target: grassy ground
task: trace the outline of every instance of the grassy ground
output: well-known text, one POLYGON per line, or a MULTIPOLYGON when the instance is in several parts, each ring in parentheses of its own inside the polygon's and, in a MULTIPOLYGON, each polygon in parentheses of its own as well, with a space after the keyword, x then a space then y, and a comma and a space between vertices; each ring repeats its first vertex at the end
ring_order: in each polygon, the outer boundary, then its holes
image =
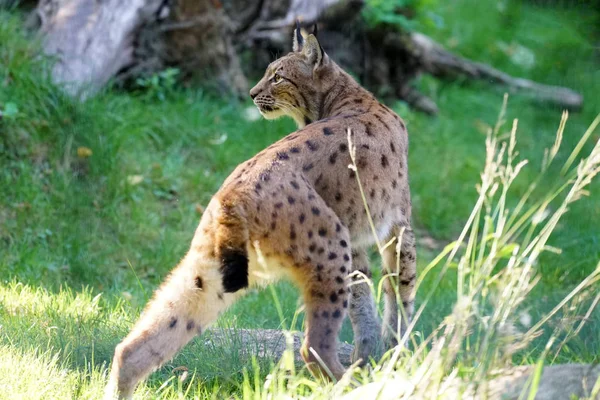
MULTIPOLYGON (((249 103, 240 104, 197 89, 160 87, 133 94, 108 90, 82 104, 70 100, 48 83, 46 63, 37 57, 38 46, 22 34, 18 16, 0 10, 0 105, 4 112, 0 132, 0 398, 96 398, 103 383, 103 365, 110 360, 114 346, 127 331, 157 284, 185 252, 203 208, 229 172, 239 163, 294 129, 292 121, 252 121, 244 117, 249 103)), ((491 64, 510 73, 551 84, 568 86, 585 94, 585 109, 569 117, 563 147, 571 150, 600 109, 600 70, 594 46, 600 39, 597 27, 598 16, 581 6, 542 8, 528 3, 461 0, 433 8, 435 25, 423 20, 421 29, 460 54, 491 64)), ((501 103, 502 91, 481 83, 460 82, 446 83, 424 78, 419 87, 438 102, 442 113, 435 119, 414 113, 400 103, 393 106, 408 122, 411 141, 410 163, 415 222, 421 234, 442 245, 454 239, 470 213, 484 157, 484 126, 494 124, 501 103)), ((550 243, 564 250, 561 255, 547 255, 540 260, 541 282, 529 301, 530 312, 535 316, 551 308, 556 301, 593 269, 600 258, 600 186, 596 182, 590 189, 591 198, 574 204, 550 243)), ((191 393, 198 397, 216 396, 216 390, 238 392, 242 368, 250 365, 237 359, 234 349, 205 348, 199 339, 152 378, 144 390, 153 394, 171 375, 171 367, 184 365, 198 374, 191 393)), ((541 164, 543 149, 552 145, 561 110, 533 104, 527 97, 513 96, 509 103, 508 118, 519 118, 520 152, 532 162, 516 184, 515 202, 541 164)), ((288 328, 299 304, 295 289, 282 282, 275 291, 284 311, 285 321, 278 316, 271 291, 251 293, 220 320, 222 326, 288 328)), ((586 330, 569 343, 560 360, 594 362, 600 359, 600 316, 595 313, 586 330)), ((447 278, 416 329, 429 333, 450 310, 455 299, 453 277, 447 278)), ((419 265, 426 265, 440 247, 419 243, 419 265)), ((534 358, 539 348, 516 359, 517 364, 534 358)), ((346 324, 342 338, 351 341, 351 331, 346 324)), ((176 381, 165 389, 177 391, 176 381)))

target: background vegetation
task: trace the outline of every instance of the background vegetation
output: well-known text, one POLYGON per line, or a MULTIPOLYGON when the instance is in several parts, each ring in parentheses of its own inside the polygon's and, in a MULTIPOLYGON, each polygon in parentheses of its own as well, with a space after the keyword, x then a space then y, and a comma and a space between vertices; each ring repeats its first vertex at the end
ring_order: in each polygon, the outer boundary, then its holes
MULTIPOLYGON (((48 79, 48 60, 39 57, 39 45, 24 33, 20 14, 0 10, 0 306, 0 398, 40 398, 97 398, 104 370, 118 341, 124 336, 156 286, 186 251, 203 208, 229 172, 239 163, 296 128, 290 120, 267 121, 257 118, 250 102, 241 103, 200 88, 179 87, 172 70, 141 83, 134 94, 108 89, 81 104, 62 94, 48 79)), ((582 2, 541 4, 535 2, 458 0, 454 2, 429 2, 416 18, 419 29, 460 54, 495 65, 506 72, 542 82, 570 87, 585 94, 585 109, 571 116, 564 133, 563 148, 542 187, 551 187, 562 163, 600 110, 599 15, 582 2)), ((483 83, 446 83, 424 78, 419 87, 439 104, 441 114, 436 119, 412 112, 402 103, 390 104, 407 122, 411 141, 410 156, 411 189, 419 243, 419 266, 423 267, 460 232, 478 195, 475 189, 485 158, 484 145, 486 129, 495 123, 503 93, 483 83)), ((590 198, 573 204, 548 243, 562 250, 562 254, 545 253, 538 262, 542 280, 527 301, 527 312, 535 318, 550 309, 594 268, 600 258, 600 186, 597 182, 588 187, 590 198)), ((241 392, 242 368, 252 366, 238 360, 235 348, 206 348, 200 338, 151 378, 144 390, 151 395, 173 375, 172 368, 184 365, 197 375, 188 395, 207 397, 241 392)), ((552 146, 562 110, 532 104, 528 98, 511 96, 506 119, 519 118, 520 155, 531 162, 514 184, 509 206, 514 206, 542 165, 543 149, 552 146)), ((219 321, 220 326, 274 328, 289 327, 299 305, 296 289, 283 282, 272 291, 252 292, 219 321), (282 322, 272 299, 275 292, 285 314, 282 322)), ((564 346, 558 362, 598 362, 600 355, 600 314, 595 312, 579 335, 564 346)), ((425 335, 433 330, 451 310, 456 297, 454 273, 447 275, 415 329, 425 335)), ((512 360, 517 364, 536 361, 546 343, 541 339, 512 360)), ((177 394, 180 383, 169 381, 166 396, 177 394)), ((351 342, 351 329, 345 324, 343 339, 351 342)), ((432 276, 424 284, 423 294, 436 278, 432 276)))

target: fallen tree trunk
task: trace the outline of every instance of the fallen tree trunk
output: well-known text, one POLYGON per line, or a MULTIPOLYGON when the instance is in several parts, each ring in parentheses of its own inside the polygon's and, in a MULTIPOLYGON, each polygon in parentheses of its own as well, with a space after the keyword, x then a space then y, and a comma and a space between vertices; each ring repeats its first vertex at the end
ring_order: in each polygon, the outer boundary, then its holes
POLYGON ((52 71, 54 80, 63 85, 67 91, 75 95, 92 93, 103 87, 112 77, 123 78, 152 74, 172 65, 180 66, 185 72, 197 71, 211 71, 210 77, 216 77, 220 84, 241 95, 247 91, 247 82, 241 70, 237 55, 233 48, 229 20, 217 2, 210 0, 180 0, 172 4, 167 0, 107 0, 100 2, 93 0, 40 0, 36 13, 39 27, 44 39, 44 51, 57 59, 52 71))
POLYGON ((108 0, 101 3, 85 0, 63 0, 47 1, 41 0, 36 12, 39 19, 41 33, 44 37, 44 48, 46 53, 57 58, 52 73, 55 81, 65 85, 66 90, 73 94, 80 94, 84 91, 96 91, 103 86, 124 67, 133 63, 133 44, 135 35, 139 28, 157 11, 161 4, 161 0, 132 0, 125 2, 118 0, 108 0))
MULTIPOLYGON (((600 365, 567 364, 546 366, 541 375, 535 400, 551 400, 577 398, 589 398, 596 382, 600 377, 600 365)), ((469 383, 456 381, 449 385, 438 398, 452 400, 460 398, 466 400, 518 400, 524 390, 528 393, 530 379, 535 372, 536 366, 520 366, 499 371, 484 385, 477 387, 469 383)), ((280 330, 224 329, 214 329, 205 338, 206 344, 211 344, 218 348, 230 347, 233 342, 243 352, 241 356, 248 360, 253 356, 264 359, 277 360, 281 358, 288 345, 286 335, 280 330)), ((404 393, 411 393, 414 388, 413 383, 403 379, 391 379, 386 381, 367 384, 356 389, 343 397, 343 400, 359 400, 372 398, 374 393, 379 393, 378 399, 389 400, 401 398, 404 393)), ((295 359, 299 366, 303 363, 299 354, 302 341, 302 333, 292 333, 289 344, 293 346, 295 359)), ((338 351, 342 363, 349 367, 353 345, 341 342, 338 351)))
MULTIPOLYGON (((513 77, 486 64, 471 61, 448 52, 426 35, 419 33, 410 34, 411 47, 419 50, 422 68, 431 75, 443 78, 453 78, 460 76, 481 80, 486 80, 492 83, 506 86, 511 92, 523 92, 540 101, 558 105, 573 110, 581 108, 583 100, 581 95, 568 88, 540 84, 526 79, 513 77)), ((396 48, 403 45, 394 42, 395 37, 391 37, 389 45, 396 48)))
POLYGON ((289 52, 294 21, 299 18, 305 26, 319 21, 322 45, 332 58, 359 77, 363 84, 380 96, 396 96, 418 109, 433 115, 438 111, 436 103, 414 89, 412 82, 423 73, 446 79, 453 79, 459 76, 487 81, 506 86, 509 91, 524 92, 536 99, 570 109, 582 107, 582 96, 567 88, 544 85, 524 79, 512 77, 485 64, 474 62, 448 52, 430 38, 418 32, 402 32, 391 26, 367 26, 362 15, 365 0, 133 0, 125 2, 114 0, 40 0, 36 13, 47 53, 57 58, 53 73, 55 81, 65 84, 68 91, 77 94, 86 89, 92 92, 102 87, 113 77, 118 82, 126 82, 132 78, 151 75, 168 67, 177 67, 184 77, 200 77, 240 96, 246 96, 248 86, 246 75, 259 75, 275 55, 289 52), (243 69, 239 57, 247 59, 243 69))

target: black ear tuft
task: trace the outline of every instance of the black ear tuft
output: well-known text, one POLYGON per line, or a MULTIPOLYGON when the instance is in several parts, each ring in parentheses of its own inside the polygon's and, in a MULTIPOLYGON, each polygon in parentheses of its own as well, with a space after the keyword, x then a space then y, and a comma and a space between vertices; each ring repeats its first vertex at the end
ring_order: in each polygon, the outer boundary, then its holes
POLYGON ((313 35, 316 37, 318 37, 318 26, 316 22, 313 27, 313 35))
POLYGON ((299 20, 296 20, 296 27, 294 31, 293 46, 293 50, 297 52, 301 51, 303 47, 304 43, 304 39, 302 35, 299 20))

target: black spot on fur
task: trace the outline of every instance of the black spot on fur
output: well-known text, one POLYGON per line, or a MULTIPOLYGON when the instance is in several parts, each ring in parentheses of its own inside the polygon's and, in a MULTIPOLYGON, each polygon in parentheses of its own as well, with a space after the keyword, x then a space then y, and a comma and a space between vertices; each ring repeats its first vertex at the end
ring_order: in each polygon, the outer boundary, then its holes
POLYGON ((342 314, 340 310, 338 309, 337 309, 333 312, 332 317, 338 319, 336 318, 340 318, 342 314))
POLYGON ((329 159, 329 163, 331 164, 335 164, 335 161, 336 163, 338 153, 337 152, 333 152, 330 156, 329 159))
POLYGON ((323 318, 329 318, 329 312, 327 311, 323 311, 321 315, 322 315, 323 318))
POLYGON ((311 210, 312 213, 317 216, 320 215, 320 209, 316 207, 312 207, 311 210))
POLYGON ((300 188, 299 184, 295 181, 291 181, 290 184, 294 189, 298 190, 300 188))
POLYGON ((396 148, 395 150, 395 146, 393 142, 390 142, 390 148, 393 154, 394 152, 395 154, 396 148))
POLYGON ((344 281, 344 280, 341 276, 337 276, 335 279, 338 284, 342 284, 344 281))
POLYGON ((362 148, 369 150, 370 148, 370 146, 366 144, 361 145, 361 149, 362 148))
POLYGON ((329 261, 330 260, 333 260, 337 258, 337 254, 333 252, 330 252, 328 256, 329 261))
POLYGON ((304 213, 301 213, 299 216, 299 221, 301 224, 304 223, 306 217, 304 213))
POLYGON ((362 104, 363 100, 360 98, 355 98, 354 101, 356 104, 362 104))
POLYGON ((343 266, 339 268, 340 272, 344 273, 346 272, 346 268, 347 267, 343 266))
POLYGON ((318 264, 316 265, 317 271, 319 271, 323 270, 324 266, 322 264, 318 264))
POLYGON ((339 202, 342 200, 342 194, 339 192, 338 191, 335 195, 335 200, 339 202))
POLYGON ((406 286, 410 285, 416 279, 416 275, 413 275, 409 277, 409 278, 401 280, 400 283, 401 285, 406 286))
POLYGON ((169 328, 172 329, 175 327, 178 321, 177 318, 173 317, 170 321, 169 324, 169 328))
POLYGON ((195 322, 192 320, 188 321, 188 322, 186 326, 186 329, 189 331, 193 329, 194 329, 195 325, 195 322))
POLYGON ((218 296, 219 300, 223 300, 224 298, 223 296, 224 294, 220 292, 217 294, 217 298, 218 296))
POLYGON ((260 191, 262 188, 261 184, 260 183, 256 183, 255 185, 255 189, 256 191, 260 191))
POLYGON ((339 146, 339 151, 343 153, 343 152, 347 151, 348 148, 346 144, 345 143, 341 143, 339 146))
POLYGON ((350 259, 349 255, 347 254, 346 253, 343 257, 344 261, 349 261, 350 259))
POLYGON ((333 303, 337 302, 338 298, 338 296, 336 292, 332 292, 329 297, 331 302, 333 303))
POLYGON ((305 145, 306 143, 307 148, 311 151, 315 151, 319 149, 319 145, 309 140, 306 140, 305 145))
POLYGON ((310 163, 303 166, 303 171, 307 172, 307 171, 311 170, 314 166, 313 163, 310 163))
POLYGON ((246 251, 241 249, 232 249, 226 248, 221 250, 221 265, 220 270, 222 277, 222 281, 225 292, 232 293, 248 286, 248 259, 246 251))
POLYGON ((348 307, 348 302, 349 301, 345 300, 343 302, 343 307, 346 308, 348 307))
POLYGON ((341 225, 338 223, 336 223, 336 232, 340 232, 341 230, 341 225))
POLYGON ((295 202, 295 198, 291 196, 287 196, 289 197, 287 199, 289 204, 294 204, 295 202))
POLYGON ((311 230, 309 230, 307 234, 309 239, 313 237, 313 231, 311 230))
POLYGON ((281 202, 276 203, 274 206, 276 209, 281 209, 279 208, 283 207, 283 203, 281 202))
POLYGON ((319 236, 323 237, 327 235, 327 229, 323 228, 319 228, 318 232, 319 236))
POLYGON ((334 133, 330 128, 326 127, 324 127, 323 130, 323 134, 326 136, 333 135, 334 133))
POLYGON ((344 240, 342 240, 338 243, 340 243, 340 247, 341 246, 344 248, 348 247, 347 246, 347 242, 344 240))
POLYGON ((393 180, 392 183, 392 188, 394 188, 394 190, 397 186, 397 180, 393 180))
POLYGON ((310 253, 312 253, 316 250, 316 246, 317 247, 315 243, 311 243, 311 245, 309 245, 309 249, 308 247, 310 253))
POLYGON ((385 168, 389 165, 388 160, 385 154, 382 154, 381 159, 381 166, 385 168))
POLYGON ((203 281, 201 277, 200 276, 196 276, 195 281, 195 286, 199 289, 203 289, 203 281))
POLYGON ((277 154, 277 158, 280 160, 287 160, 289 159, 289 155, 285 152, 278 152, 277 154))
POLYGON ((293 153, 300 153, 300 151, 301 151, 299 147, 295 146, 291 148, 290 147, 290 152, 293 153))

